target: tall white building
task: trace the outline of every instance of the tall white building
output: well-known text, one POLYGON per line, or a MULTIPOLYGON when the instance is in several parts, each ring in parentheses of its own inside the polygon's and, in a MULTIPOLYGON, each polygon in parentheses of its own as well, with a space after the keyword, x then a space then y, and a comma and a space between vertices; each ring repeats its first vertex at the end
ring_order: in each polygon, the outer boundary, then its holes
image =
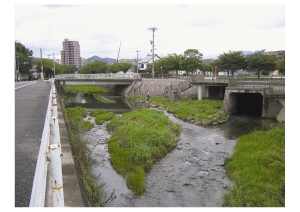
POLYGON ((64 39, 64 40, 62 43, 63 49, 61 52, 61 64, 72 66, 70 65, 75 65, 77 69, 79 69, 83 66, 82 65, 80 53, 80 46, 78 41, 69 41, 69 39, 64 39))

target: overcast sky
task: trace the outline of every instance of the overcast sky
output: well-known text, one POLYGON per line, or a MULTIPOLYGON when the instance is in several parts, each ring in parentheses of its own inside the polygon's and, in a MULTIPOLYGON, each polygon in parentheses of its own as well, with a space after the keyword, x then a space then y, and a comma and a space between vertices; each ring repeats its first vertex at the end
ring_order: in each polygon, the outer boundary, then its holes
POLYGON ((137 57, 137 50, 139 59, 151 53, 151 43, 153 33, 149 28, 157 28, 154 34, 155 53, 161 56, 174 53, 181 54, 186 50, 191 48, 196 49, 203 54, 203 58, 210 58, 214 55, 218 55, 230 50, 237 51, 253 51, 265 49, 267 51, 285 50, 285 4, 279 4, 222 4, 215 4, 207 5, 199 4, 203 1, 184 1, 180 3, 166 4, 161 4, 161 1, 146 5, 133 2, 124 4, 112 4, 115 2, 110 0, 110 4, 86 4, 91 1, 80 1, 81 5, 53 4, 42 5, 38 2, 28 5, 15 4, 15 40, 21 43, 31 50, 36 57, 40 57, 40 49, 42 49, 43 57, 54 53, 55 57, 59 59, 62 48, 62 41, 66 38, 72 41, 79 41, 82 58, 88 58, 95 55, 102 57, 107 57, 117 59, 119 50, 119 59, 133 59, 137 57))

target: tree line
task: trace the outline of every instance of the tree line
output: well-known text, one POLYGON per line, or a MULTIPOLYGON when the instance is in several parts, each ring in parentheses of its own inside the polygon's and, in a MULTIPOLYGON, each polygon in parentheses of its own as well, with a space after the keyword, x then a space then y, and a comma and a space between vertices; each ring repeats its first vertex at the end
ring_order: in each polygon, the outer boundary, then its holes
MULTIPOLYGON (((159 60, 154 62, 154 69, 155 73, 168 74, 174 71, 176 75, 181 70, 183 70, 190 74, 195 74, 199 69, 204 75, 215 67, 217 67, 219 71, 226 71, 228 75, 232 75, 239 70, 255 71, 258 77, 262 74, 266 75, 270 71, 278 70, 283 75, 285 75, 285 53, 279 58, 275 55, 266 55, 264 50, 257 50, 254 54, 244 55, 242 51, 231 51, 219 55, 218 58, 207 64, 202 61, 203 54, 196 49, 188 49, 182 54, 168 54, 168 56, 164 57, 159 60)), ((30 68, 35 64, 38 73, 42 71, 41 67, 43 67, 44 76, 53 76, 54 72, 54 65, 55 67, 55 74, 62 74, 75 73, 77 70, 75 66, 62 65, 57 63, 53 64, 53 60, 42 58, 42 62, 40 59, 34 59, 32 56, 33 52, 20 43, 15 41, 16 65, 17 69, 21 72, 29 72, 30 68)), ((115 73, 121 71, 125 72, 130 69, 136 72, 138 71, 137 66, 127 62, 108 64, 102 61, 95 61, 82 67, 79 71, 83 74, 110 73, 115 73)), ((146 73, 152 73, 152 64, 149 64, 146 69, 146 73)))
MULTIPOLYGON (((254 54, 244 55, 242 51, 230 51, 227 53, 220 54, 218 58, 207 64, 202 62, 202 58, 203 54, 196 49, 187 49, 183 55, 171 54, 155 62, 154 69, 156 73, 168 74, 171 71, 175 71, 177 75, 179 70, 183 70, 188 73, 193 74, 200 70, 204 75, 208 72, 212 71, 214 67, 217 67, 219 71, 223 71, 227 72, 227 75, 232 75, 239 70, 246 70, 250 72, 257 72, 258 77, 262 74, 266 75, 270 71, 280 70, 278 71, 284 75, 285 73, 285 53, 279 58, 275 55, 270 55, 264 54, 266 50, 257 50, 254 54)), ((152 63, 147 68, 147 72, 151 73, 152 69, 152 63)))

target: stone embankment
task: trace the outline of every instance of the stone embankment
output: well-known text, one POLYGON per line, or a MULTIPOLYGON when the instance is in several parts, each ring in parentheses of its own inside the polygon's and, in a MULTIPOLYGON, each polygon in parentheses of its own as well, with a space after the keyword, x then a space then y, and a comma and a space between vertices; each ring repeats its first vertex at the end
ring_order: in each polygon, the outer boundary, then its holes
MULTIPOLYGON (((130 94, 130 95, 135 96, 140 96, 147 95, 147 93, 150 93, 150 96, 159 96, 166 95, 166 86, 170 86, 171 85, 175 87, 181 83, 188 82, 188 79, 169 79, 171 78, 165 79, 162 78, 158 79, 148 79, 142 78, 142 80, 137 82, 134 86, 130 94)), ((197 94, 197 91, 196 86, 194 86, 182 92, 184 94, 188 96, 188 95, 197 94)))

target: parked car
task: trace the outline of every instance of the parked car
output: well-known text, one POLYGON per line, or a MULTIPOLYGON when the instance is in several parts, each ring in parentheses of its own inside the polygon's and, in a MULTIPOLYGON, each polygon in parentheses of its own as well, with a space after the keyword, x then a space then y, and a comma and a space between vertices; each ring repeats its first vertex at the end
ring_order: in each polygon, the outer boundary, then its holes
POLYGON ((29 81, 36 80, 37 80, 37 77, 32 75, 33 76, 29 76, 29 81))

